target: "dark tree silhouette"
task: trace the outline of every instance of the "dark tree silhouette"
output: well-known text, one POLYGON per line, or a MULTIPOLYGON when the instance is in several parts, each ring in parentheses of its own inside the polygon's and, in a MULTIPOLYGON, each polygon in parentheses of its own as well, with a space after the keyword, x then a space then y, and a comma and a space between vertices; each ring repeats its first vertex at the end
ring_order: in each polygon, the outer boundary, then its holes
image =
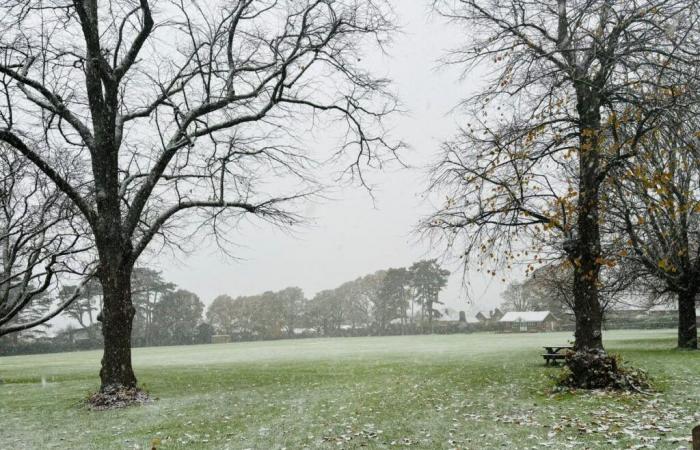
POLYGON ((639 143, 654 129, 666 112, 689 107, 695 98, 681 94, 697 79, 698 3, 680 0, 612 2, 605 0, 535 2, 528 0, 458 0, 434 2, 443 14, 468 31, 471 41, 448 56, 448 62, 465 66, 465 70, 489 65, 489 84, 464 103, 471 117, 457 139, 445 144, 443 157, 435 164, 432 190, 448 198, 422 225, 470 263, 470 256, 494 257, 493 265, 509 265, 516 259, 528 258, 537 262, 552 255, 566 255, 573 268, 573 308, 576 319, 576 348, 583 349, 603 348, 601 328, 603 316, 599 293, 602 269, 609 263, 603 251, 601 193, 613 169, 635 154, 639 143), (529 246, 529 255, 521 249, 529 246))
MULTIPOLYGON (((81 294, 79 290, 72 295, 60 298, 57 305, 53 305, 52 297, 60 288, 60 281, 65 277, 72 280, 90 270, 82 257, 90 255, 91 245, 70 203, 51 183, 43 173, 23 158, 17 156, 8 148, 0 147, 0 336, 20 332, 43 325, 58 314, 81 294)), ((88 275, 82 284, 90 280, 88 275)))
POLYGON ((89 0, 59 1, 9 0, 0 4, 0 139, 34 164, 71 202, 89 226, 100 262, 97 276, 105 293, 102 320, 104 352, 100 374, 102 391, 138 385, 131 363, 131 332, 135 310, 131 296, 131 276, 135 263, 152 242, 178 247, 187 244, 187 230, 205 225, 216 239, 226 239, 236 221, 247 215, 288 227, 300 219, 293 211, 294 202, 317 191, 309 170, 315 156, 298 140, 303 132, 318 124, 336 120, 342 140, 334 152, 352 151, 351 174, 397 149, 385 141, 380 120, 394 109, 394 100, 387 92, 387 80, 374 77, 360 66, 359 49, 368 40, 382 45, 394 27, 384 0, 238 0, 203 4, 141 0, 89 0), (74 182, 59 170, 56 161, 79 161, 85 171, 85 180, 74 182))
POLYGON ((696 300, 700 290, 700 223, 698 216, 700 209, 700 151, 697 112, 690 110, 675 116, 667 115, 663 123, 650 138, 643 142, 637 155, 615 171, 613 194, 610 203, 610 213, 613 217, 621 240, 625 240, 629 250, 624 249, 620 255, 623 262, 631 265, 638 282, 653 294, 660 296, 675 295, 678 306, 678 348, 698 349, 698 339, 696 317, 696 300))

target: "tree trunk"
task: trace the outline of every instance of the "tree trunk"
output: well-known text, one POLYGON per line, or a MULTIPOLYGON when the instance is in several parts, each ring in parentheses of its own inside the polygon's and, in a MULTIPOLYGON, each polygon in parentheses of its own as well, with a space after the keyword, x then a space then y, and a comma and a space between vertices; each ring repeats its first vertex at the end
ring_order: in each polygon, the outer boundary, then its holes
POLYGON ((577 208, 577 240, 573 250, 574 280, 574 312, 576 320, 575 344, 576 350, 593 349, 602 349, 602 309, 600 304, 598 287, 601 262, 601 253, 599 211, 599 189, 601 181, 600 154, 600 108, 595 95, 587 85, 577 89, 578 110, 580 121, 579 139, 580 143, 579 156, 579 192, 577 208))
POLYGON ((108 266, 101 269, 100 279, 104 294, 104 307, 102 315, 102 329, 104 340, 104 351, 100 374, 102 391, 123 387, 129 388, 136 387, 137 381, 132 367, 131 356, 131 337, 133 321, 135 310, 131 298, 131 267, 127 266, 108 266))
POLYGON ((429 324, 430 334, 433 334, 433 303, 429 301, 427 310, 428 314, 428 320, 429 324))
POLYGON ((575 270, 574 285, 575 290, 574 294, 575 334, 575 347, 578 350, 593 349, 603 349, 602 334, 602 328, 603 314, 598 299, 597 287, 592 288, 583 270, 575 270))
POLYGON ((678 348, 698 350, 698 339, 696 317, 696 296, 695 292, 684 291, 678 293, 678 312, 679 316, 678 329, 678 348))

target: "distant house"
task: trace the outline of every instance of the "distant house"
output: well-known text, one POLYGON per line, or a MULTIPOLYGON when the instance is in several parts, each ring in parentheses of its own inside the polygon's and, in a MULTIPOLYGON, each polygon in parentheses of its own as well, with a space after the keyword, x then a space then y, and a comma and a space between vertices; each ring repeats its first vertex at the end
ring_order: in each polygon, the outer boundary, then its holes
POLYGON ((293 328, 292 333, 296 336, 314 336, 318 334, 318 330, 317 330, 313 328, 293 328))
POLYGON ((460 311, 447 307, 437 309, 439 316, 436 315, 435 320, 442 322, 458 322, 460 319, 460 311))
MULTIPOLYGON (((632 327, 649 328, 676 327, 678 320, 678 311, 676 305, 657 305, 649 308, 629 307, 620 307, 607 311, 605 315, 606 322, 604 326, 612 328, 628 328, 632 327)), ((696 318, 698 326, 700 326, 700 308, 696 308, 696 318)))
POLYGON ((491 324, 499 321, 505 314, 498 308, 493 309, 495 310, 487 311, 480 311, 474 316, 478 321, 483 324, 491 324))
POLYGON ((499 321, 501 331, 506 332, 534 332, 555 331, 558 327, 558 319, 549 311, 529 311, 525 312, 507 312, 499 321))
POLYGON ((481 319, 480 321, 476 316, 470 316, 466 315, 465 318, 465 322, 470 325, 478 325, 482 323, 481 319))

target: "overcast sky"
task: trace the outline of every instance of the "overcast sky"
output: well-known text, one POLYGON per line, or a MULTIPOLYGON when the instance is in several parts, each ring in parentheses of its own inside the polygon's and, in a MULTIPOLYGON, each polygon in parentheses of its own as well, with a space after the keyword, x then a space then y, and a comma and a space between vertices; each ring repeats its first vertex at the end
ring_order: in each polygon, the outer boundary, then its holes
MULTIPOLYGON (((403 153, 403 159, 413 168, 402 170, 395 168, 372 174, 374 202, 366 190, 356 186, 339 185, 330 193, 334 199, 309 205, 305 212, 315 219, 311 225, 298 229, 293 236, 265 225, 244 227, 237 236, 230 238, 239 245, 230 249, 237 259, 228 258, 213 246, 202 245, 196 252, 173 259, 172 254, 164 254, 147 263, 163 271, 165 278, 198 294, 207 305, 219 294, 247 295, 299 285, 309 298, 320 290, 332 288, 362 275, 386 268, 408 266, 418 259, 441 256, 439 252, 429 250, 428 242, 420 242, 413 232, 419 218, 431 211, 431 206, 422 196, 426 183, 425 165, 436 158, 440 141, 454 133, 458 118, 451 110, 479 84, 475 75, 461 81, 457 70, 440 68, 437 59, 447 50, 459 44, 461 30, 446 25, 444 21, 430 12, 428 0, 397 1, 395 7, 404 32, 397 36, 386 57, 376 51, 366 56, 377 74, 394 79, 396 92, 408 113, 394 119, 393 136, 408 143, 411 148, 403 153)), ((499 294, 505 287, 503 281, 471 275, 472 302, 468 303, 462 290, 460 267, 446 267, 455 272, 441 298, 451 307, 469 311, 493 307, 500 302, 499 294)))

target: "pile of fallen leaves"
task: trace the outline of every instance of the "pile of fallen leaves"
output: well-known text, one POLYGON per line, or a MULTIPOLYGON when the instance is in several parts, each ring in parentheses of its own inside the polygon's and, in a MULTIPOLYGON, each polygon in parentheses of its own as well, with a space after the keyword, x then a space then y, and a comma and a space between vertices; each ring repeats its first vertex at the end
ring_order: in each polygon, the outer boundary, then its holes
POLYGON ((557 383, 560 388, 577 389, 596 389, 630 391, 642 392, 651 389, 651 381, 645 371, 624 365, 619 355, 610 354, 601 349, 595 349, 567 353, 565 368, 557 383))
POLYGON ((128 388, 121 386, 115 386, 106 388, 99 392, 90 395, 87 401, 88 408, 96 411, 100 411, 123 408, 133 405, 139 405, 153 402, 148 393, 138 388, 128 388))

